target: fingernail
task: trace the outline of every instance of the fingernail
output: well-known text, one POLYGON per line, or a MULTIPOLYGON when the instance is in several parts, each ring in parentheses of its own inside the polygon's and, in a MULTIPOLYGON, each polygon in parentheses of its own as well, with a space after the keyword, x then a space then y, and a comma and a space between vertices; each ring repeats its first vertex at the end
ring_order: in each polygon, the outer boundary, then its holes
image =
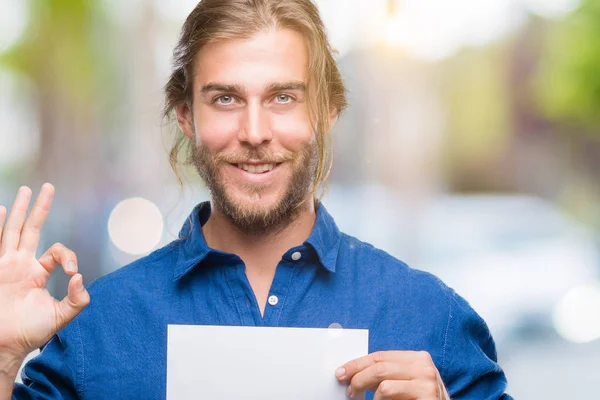
POLYGON ((83 281, 82 277, 76 280, 75 288, 78 290, 83 290, 83 281))
POLYGON ((67 267, 66 267, 69 272, 73 272, 76 273, 77 271, 77 266, 75 262, 74 261, 70 261, 67 263, 67 267))
POLYGON ((336 369, 335 374, 338 378, 340 378, 344 376, 346 372, 345 368, 344 367, 340 367, 336 369))
POLYGON ((346 393, 350 398, 354 398, 352 397, 354 396, 351 386, 348 386, 347 391, 346 389, 346 393))

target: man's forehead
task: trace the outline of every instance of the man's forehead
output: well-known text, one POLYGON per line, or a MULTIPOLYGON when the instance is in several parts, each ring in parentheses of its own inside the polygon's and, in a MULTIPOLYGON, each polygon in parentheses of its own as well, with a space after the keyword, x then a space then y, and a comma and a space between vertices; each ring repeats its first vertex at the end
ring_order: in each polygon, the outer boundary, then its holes
POLYGON ((273 84, 292 82, 306 82, 308 73, 308 57, 304 39, 299 33, 289 30, 273 30, 265 32, 261 32, 248 38, 228 39, 208 43, 196 53, 195 68, 196 84, 203 86, 210 83, 217 83, 225 85, 236 85, 251 86, 258 85, 262 87, 273 84))
POLYGON ((208 53, 213 54, 218 51, 223 51, 230 48, 234 52, 244 48, 256 53, 268 51, 277 51, 286 50, 287 46, 283 48, 277 46, 284 44, 293 47, 295 52, 299 53, 300 48, 306 50, 306 40, 302 34, 292 29, 282 28, 273 28, 268 30, 261 30, 241 37, 221 38, 216 38, 209 41, 202 46, 199 53, 208 53))

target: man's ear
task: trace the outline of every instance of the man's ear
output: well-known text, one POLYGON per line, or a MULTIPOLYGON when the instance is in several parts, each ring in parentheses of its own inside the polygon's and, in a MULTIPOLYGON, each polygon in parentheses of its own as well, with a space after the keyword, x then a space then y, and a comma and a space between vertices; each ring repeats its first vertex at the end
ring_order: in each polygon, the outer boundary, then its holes
POLYGON ((178 124, 183 133, 188 137, 195 140, 195 132, 192 114, 192 112, 187 102, 183 102, 178 105, 175 108, 177 119, 178 124))

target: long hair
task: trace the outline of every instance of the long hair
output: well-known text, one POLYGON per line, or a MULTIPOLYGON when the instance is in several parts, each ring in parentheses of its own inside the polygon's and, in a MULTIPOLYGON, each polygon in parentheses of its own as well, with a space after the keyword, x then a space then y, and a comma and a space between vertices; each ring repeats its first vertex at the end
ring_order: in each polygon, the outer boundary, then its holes
MULTIPOLYGON (((173 121, 176 107, 185 103, 191 108, 193 100, 193 84, 195 55, 205 44, 221 40, 253 37, 254 34, 272 29, 291 29, 301 34, 305 40, 308 49, 309 67, 309 78, 307 90, 309 113, 315 132, 319 158, 313 183, 313 196, 319 186, 326 180, 331 168, 331 140, 329 132, 331 128, 331 113, 340 114, 347 106, 346 92, 341 75, 334 58, 334 51, 329 44, 323 23, 316 6, 311 0, 202 0, 186 19, 178 42, 175 48, 173 71, 169 80, 165 87, 165 104, 163 115, 169 122, 173 121)), ((181 152, 185 152, 188 163, 195 144, 179 131, 170 151, 170 165, 181 183, 178 167, 181 152)))

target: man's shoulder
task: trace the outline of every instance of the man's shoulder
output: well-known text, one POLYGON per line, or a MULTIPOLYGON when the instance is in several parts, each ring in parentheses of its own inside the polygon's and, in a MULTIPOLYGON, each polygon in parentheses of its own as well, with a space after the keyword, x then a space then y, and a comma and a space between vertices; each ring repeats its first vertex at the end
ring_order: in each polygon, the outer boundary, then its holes
POLYGON ((90 302, 75 319, 57 334, 62 340, 67 341, 74 338, 78 343, 91 341, 106 340, 111 341, 118 327, 123 327, 123 321, 133 324, 138 321, 147 317, 153 305, 157 305, 156 298, 165 298, 157 291, 168 290, 165 282, 174 280, 173 266, 177 259, 178 244, 173 242, 114 271, 96 279, 85 287, 90 295, 90 302))
POLYGON ((136 316, 143 316, 145 308, 154 304, 156 298, 165 298, 158 292, 169 289, 165 282, 170 282, 174 280, 173 266, 177 259, 178 245, 175 241, 137 260, 101 277, 97 278, 86 287, 90 295, 90 303, 75 320, 76 324, 70 323, 60 335, 67 335, 74 330, 74 326, 79 325, 76 335, 81 335, 82 330, 93 335, 102 326, 114 326, 114 322, 122 318, 130 319, 136 316))
POLYGON ((350 235, 342 233, 338 264, 343 267, 347 266, 353 269, 364 279, 402 290, 406 293, 406 290, 426 296, 435 295, 444 297, 448 299, 452 298, 455 294, 454 290, 448 287, 443 281, 433 274, 416 268, 397 258, 386 251, 350 235))
POLYGON ((111 296, 141 286, 147 287, 148 283, 157 280, 164 281, 166 279, 172 279, 173 275, 173 267, 176 260, 179 243, 175 241, 160 248, 149 254, 94 280, 87 288, 91 296, 111 296))

